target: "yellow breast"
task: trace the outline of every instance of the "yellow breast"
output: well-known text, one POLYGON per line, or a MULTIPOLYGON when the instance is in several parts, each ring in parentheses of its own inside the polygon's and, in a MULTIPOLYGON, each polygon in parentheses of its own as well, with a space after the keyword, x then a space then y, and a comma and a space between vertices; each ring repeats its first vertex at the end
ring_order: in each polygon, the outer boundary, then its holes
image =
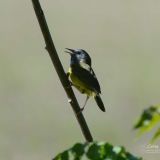
POLYGON ((83 94, 87 94, 89 96, 95 96, 96 94, 96 93, 89 89, 89 87, 84 83, 76 76, 73 74, 75 73, 73 73, 71 68, 69 68, 68 74, 69 72, 69 77, 73 85, 83 94))

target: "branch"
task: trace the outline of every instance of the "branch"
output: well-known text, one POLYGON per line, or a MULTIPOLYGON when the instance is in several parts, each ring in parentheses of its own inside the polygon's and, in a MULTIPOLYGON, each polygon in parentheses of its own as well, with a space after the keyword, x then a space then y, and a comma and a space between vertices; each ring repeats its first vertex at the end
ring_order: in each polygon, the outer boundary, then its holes
POLYGON ((83 134, 87 142, 92 142, 93 140, 92 136, 90 132, 86 122, 82 113, 80 110, 80 107, 74 94, 69 81, 65 73, 62 65, 60 61, 56 50, 50 33, 48 27, 43 11, 40 5, 39 0, 32 0, 32 2, 34 9, 36 15, 42 32, 46 44, 46 48, 49 54, 53 64, 55 68, 60 80, 65 91, 69 99, 69 102, 73 110, 81 128, 83 134))

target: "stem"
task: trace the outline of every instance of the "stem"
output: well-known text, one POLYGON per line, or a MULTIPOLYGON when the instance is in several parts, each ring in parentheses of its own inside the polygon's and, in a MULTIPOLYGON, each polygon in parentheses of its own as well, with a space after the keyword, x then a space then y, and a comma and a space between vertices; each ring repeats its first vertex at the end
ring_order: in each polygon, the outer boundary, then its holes
POLYGON ((62 65, 60 61, 55 47, 50 33, 49 30, 44 14, 39 2, 39 0, 32 0, 32 2, 34 9, 36 15, 42 32, 45 41, 46 47, 46 48, 49 54, 53 64, 61 82, 64 89, 69 99, 69 103, 70 103, 73 110, 80 126, 83 134, 87 142, 92 142, 93 140, 92 136, 86 122, 82 113, 79 105, 72 89, 70 85, 70 83, 65 73, 62 65))

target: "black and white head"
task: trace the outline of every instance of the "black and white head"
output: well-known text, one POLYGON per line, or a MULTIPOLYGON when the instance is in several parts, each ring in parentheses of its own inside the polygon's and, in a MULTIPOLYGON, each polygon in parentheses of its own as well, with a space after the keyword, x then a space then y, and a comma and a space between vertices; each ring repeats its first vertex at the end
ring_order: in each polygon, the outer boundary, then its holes
POLYGON ((69 65, 74 65, 82 63, 89 65, 91 68, 91 59, 89 55, 85 50, 81 49, 73 49, 65 48, 68 50, 64 52, 66 52, 70 54, 71 55, 71 59, 70 63, 72 63, 69 65))

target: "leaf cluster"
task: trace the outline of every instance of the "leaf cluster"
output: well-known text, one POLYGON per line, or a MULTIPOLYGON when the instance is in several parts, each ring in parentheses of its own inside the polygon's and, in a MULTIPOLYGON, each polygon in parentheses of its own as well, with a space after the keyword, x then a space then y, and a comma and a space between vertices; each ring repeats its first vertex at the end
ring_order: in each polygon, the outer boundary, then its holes
MULTIPOLYGON (((141 135, 152 130, 160 121, 160 105, 154 105, 152 106, 151 106, 148 108, 144 110, 139 119, 137 123, 135 124, 134 129, 138 129, 139 131, 138 133, 141 135)), ((151 141, 153 142, 160 137, 160 129, 159 127, 153 136, 151 141)))
POLYGON ((118 146, 114 146, 108 143, 100 142, 94 142, 92 143, 84 143, 86 144, 81 143, 77 143, 72 147, 70 149, 66 150, 63 152, 57 155, 53 160, 80 160, 84 159, 95 160, 141 160, 141 158, 139 158, 126 151, 124 147, 118 146))

